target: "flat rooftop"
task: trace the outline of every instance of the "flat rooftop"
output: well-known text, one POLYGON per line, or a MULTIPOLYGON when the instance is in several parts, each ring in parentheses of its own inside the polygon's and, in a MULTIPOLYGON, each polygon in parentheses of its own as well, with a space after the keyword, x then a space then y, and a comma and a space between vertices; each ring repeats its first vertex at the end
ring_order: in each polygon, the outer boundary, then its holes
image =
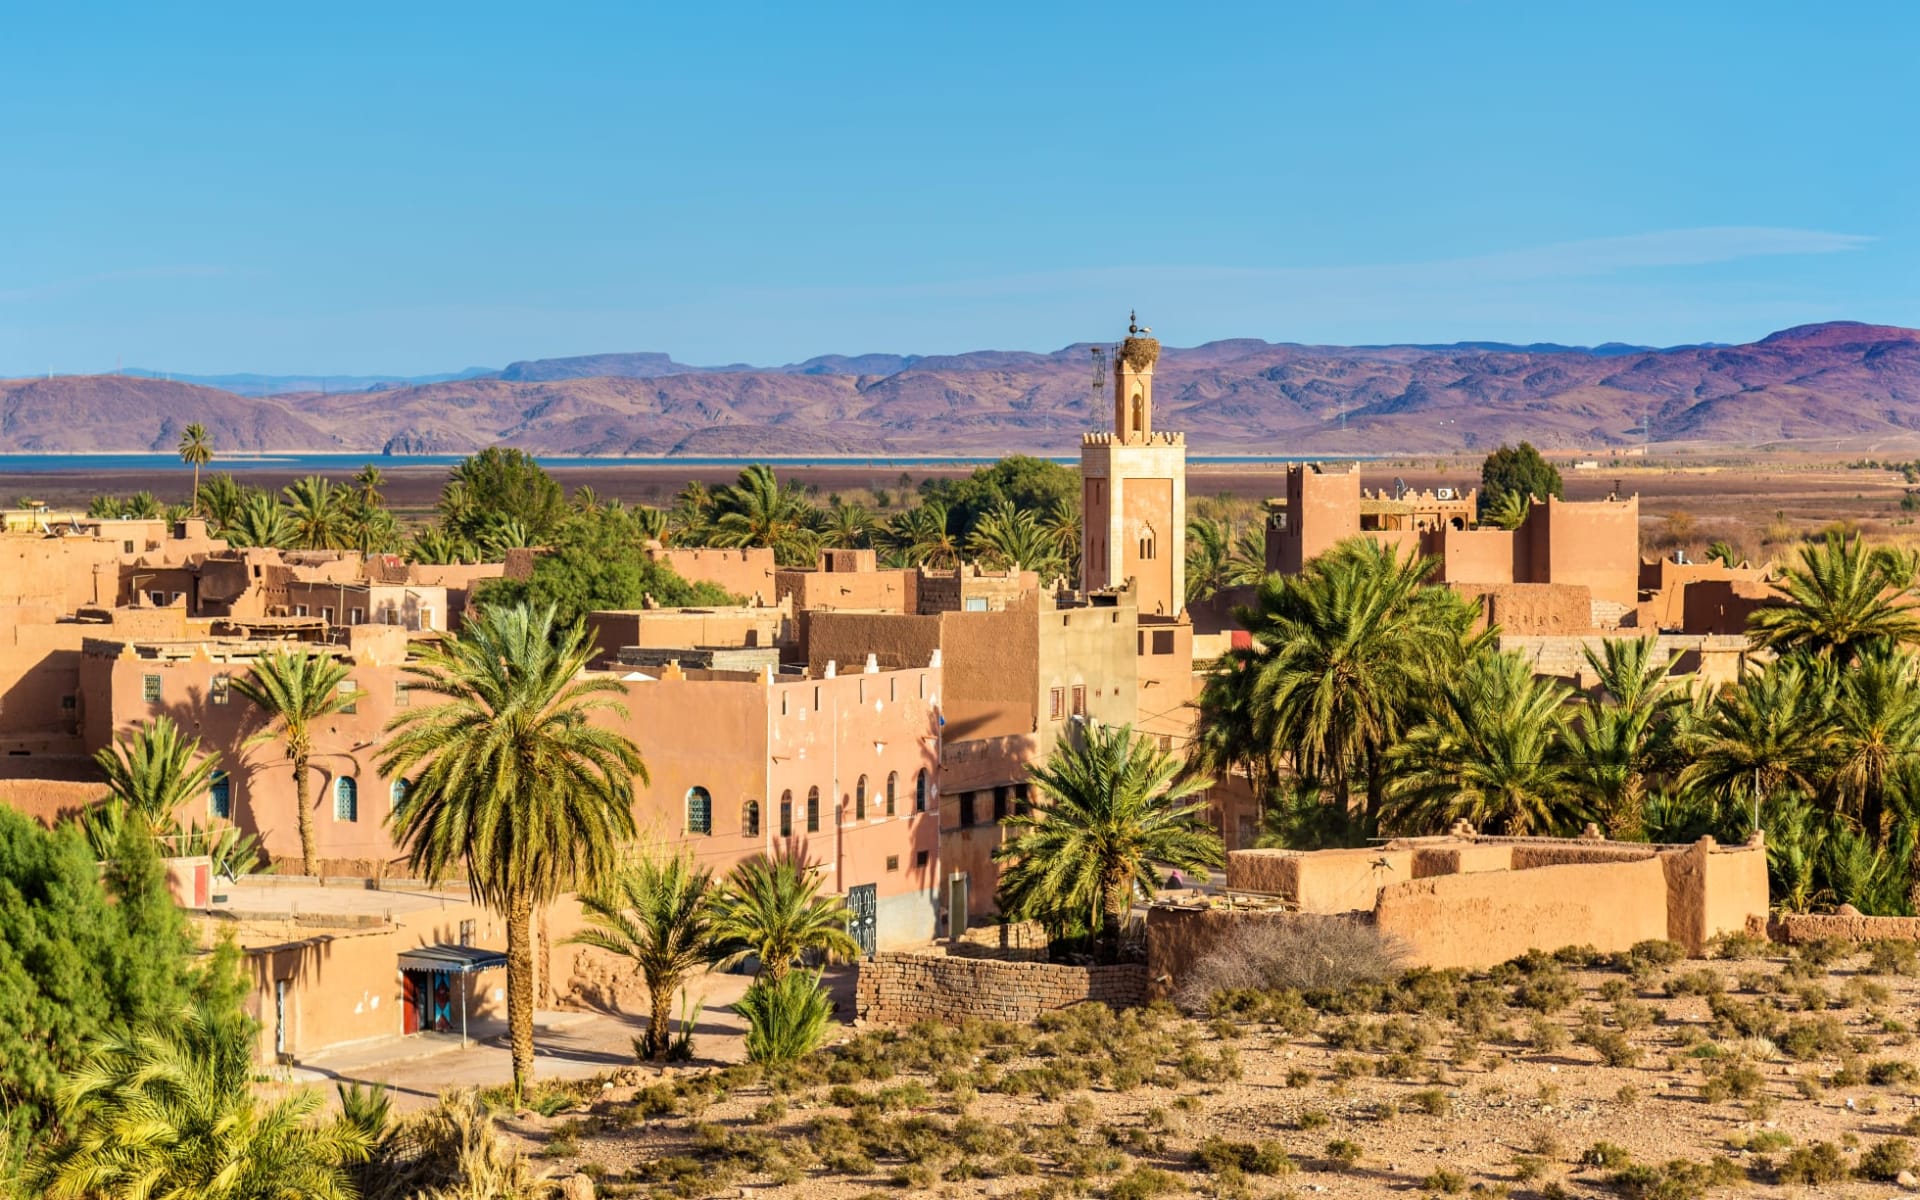
POLYGON ((433 888, 390 881, 386 887, 375 887, 371 881, 339 880, 325 883, 307 878, 276 879, 270 876, 255 876, 226 886, 215 885, 212 894, 225 900, 210 906, 208 912, 246 919, 301 918, 311 921, 334 917, 355 925, 390 916, 470 903, 470 895, 464 883, 433 888))

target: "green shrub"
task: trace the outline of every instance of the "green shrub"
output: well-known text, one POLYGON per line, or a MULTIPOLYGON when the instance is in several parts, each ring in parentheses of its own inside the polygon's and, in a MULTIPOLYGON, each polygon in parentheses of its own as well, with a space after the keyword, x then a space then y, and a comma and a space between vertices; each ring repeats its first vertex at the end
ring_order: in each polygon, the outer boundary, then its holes
POLYGON ((1712 1187, 1729 1185, 1744 1178, 1744 1171, 1730 1160, 1721 1158, 1705 1164, 1676 1158, 1661 1166, 1630 1166, 1615 1173, 1609 1181, 1613 1187, 1635 1200, 1701 1200, 1712 1187))
POLYGON ((1628 952, 1628 959, 1633 962, 1646 963, 1655 966, 1665 966, 1685 959, 1687 952, 1684 946, 1670 940, 1647 940, 1635 944, 1628 952))
POLYGON ((1351 1168, 1362 1158, 1362 1151, 1358 1144, 1346 1139, 1337 1139, 1328 1142, 1325 1149, 1326 1157, 1332 1162, 1342 1168, 1351 1168))
POLYGON ((1725 991, 1724 979, 1716 972, 1704 968, 1675 975, 1666 980, 1665 989, 1668 995, 1676 997, 1688 995, 1709 996, 1717 995, 1725 991))
POLYGON ((1111 1200, 1147 1200, 1182 1189, 1182 1184, 1178 1177, 1166 1171, 1146 1166, 1137 1166, 1127 1174, 1117 1179, 1107 1187, 1106 1196, 1111 1200))
POLYGON ((1451 1102, 1443 1091, 1436 1089, 1428 1089, 1411 1093, 1406 1100, 1407 1107, 1416 1109, 1430 1116, 1447 1116, 1451 1111, 1451 1102))
POLYGON ((1442 1167, 1432 1172, 1421 1181, 1421 1187, 1430 1192, 1452 1195, 1465 1191, 1468 1182, 1461 1173, 1442 1167))
POLYGON ((1640 1061, 1641 1051, 1621 1032, 1610 1030, 1584 1032, 1579 1040, 1599 1052, 1606 1065, 1613 1067, 1632 1067, 1640 1061))
POLYGON ((820 971, 793 969, 777 980, 766 976, 755 980, 735 1007, 747 1021, 746 1047, 750 1061, 757 1063, 785 1063, 807 1056, 823 1042, 832 1017, 832 1004, 820 981, 820 971))
POLYGON ((1818 1186, 1844 1179, 1849 1171, 1842 1151, 1832 1143, 1820 1141, 1795 1148, 1788 1154, 1778 1169, 1778 1176, 1781 1182, 1813 1186, 1818 1186))
POLYGON ((1866 970, 1875 974, 1894 974, 1906 976, 1920 974, 1920 945, 1914 942, 1880 939, 1869 943, 1869 964, 1866 970))
POLYGON ((1210 1135, 1193 1151, 1193 1162, 1215 1172, 1231 1168, 1254 1174, 1273 1176, 1289 1174, 1295 1166, 1278 1141, 1255 1143, 1233 1141, 1210 1135))
POLYGON ((1741 960, 1763 957, 1771 948, 1771 944, 1767 939, 1742 931, 1726 932, 1715 936, 1709 943, 1710 952, 1716 957, 1724 959, 1741 960))
POLYGON ((1323 1128, 1330 1123, 1330 1118, 1326 1113, 1316 1110, 1303 1110, 1295 1120, 1300 1130, 1307 1131, 1323 1128))
POLYGON ((1555 963, 1551 968, 1536 971, 1515 987, 1513 996, 1515 1004, 1547 1014, 1558 1012, 1570 1006, 1579 995, 1578 985, 1555 963))
POLYGON ((1583 1165, 1598 1167, 1613 1170, 1624 1168, 1631 1163, 1631 1156, 1624 1148, 1608 1141, 1595 1142, 1579 1159, 1583 1165))
POLYGON ((1892 1183, 1903 1171, 1909 1171, 1914 1165, 1914 1156, 1911 1144, 1903 1138, 1893 1138, 1880 1141, 1862 1154, 1856 1172, 1865 1179, 1892 1183))
POLYGON ((1883 1087, 1912 1083, 1920 1079, 1920 1069, 1910 1062, 1897 1059, 1885 1059, 1872 1062, 1866 1067, 1866 1076, 1869 1083, 1883 1087))
POLYGON ((1829 1014, 1816 1017, 1799 1018, 1792 1021, 1777 1040, 1780 1048, 1791 1057, 1802 1061, 1839 1055, 1847 1050, 1849 1043, 1845 1028, 1838 1019, 1829 1014))

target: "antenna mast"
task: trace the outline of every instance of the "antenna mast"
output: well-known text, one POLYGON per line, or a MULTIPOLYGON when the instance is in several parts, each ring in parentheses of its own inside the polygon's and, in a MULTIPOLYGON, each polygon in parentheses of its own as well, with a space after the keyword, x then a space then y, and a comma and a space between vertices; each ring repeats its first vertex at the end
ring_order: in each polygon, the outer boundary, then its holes
POLYGON ((1096 345, 1091 348, 1092 373, 1091 387, 1090 420, 1097 425, 1106 379, 1107 354, 1104 346, 1096 345))

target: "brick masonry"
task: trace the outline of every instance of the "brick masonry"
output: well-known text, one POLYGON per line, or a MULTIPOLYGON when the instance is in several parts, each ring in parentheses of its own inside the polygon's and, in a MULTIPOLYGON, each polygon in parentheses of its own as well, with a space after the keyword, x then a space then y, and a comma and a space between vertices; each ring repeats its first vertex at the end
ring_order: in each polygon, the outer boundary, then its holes
POLYGON ((1145 1003, 1148 971, 1142 963, 1086 967, 952 955, 940 949, 883 952, 859 964, 856 992, 856 1018, 863 1023, 904 1026, 927 1020, 952 1021, 970 1017, 1025 1023, 1042 1013, 1089 1002, 1101 1002, 1117 1008, 1145 1003))
POLYGON ((1757 921, 1749 923, 1750 931, 1767 935, 1776 942, 1795 944, 1831 939, 1838 941, 1862 941, 1883 940, 1920 941, 1920 917, 1882 917, 1834 914, 1781 914, 1773 917, 1762 926, 1757 921))

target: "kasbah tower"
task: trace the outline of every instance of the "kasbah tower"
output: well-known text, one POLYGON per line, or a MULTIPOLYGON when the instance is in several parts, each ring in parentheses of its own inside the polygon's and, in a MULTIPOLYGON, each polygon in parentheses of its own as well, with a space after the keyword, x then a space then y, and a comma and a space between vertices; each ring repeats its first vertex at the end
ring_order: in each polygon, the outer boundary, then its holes
POLYGON ((1133 579, 1139 614, 1175 617, 1184 609, 1185 571, 1185 435, 1154 431, 1152 373, 1161 345, 1133 316, 1114 363, 1112 429, 1084 434, 1081 455, 1083 514, 1082 586, 1089 591, 1120 586, 1133 579))

